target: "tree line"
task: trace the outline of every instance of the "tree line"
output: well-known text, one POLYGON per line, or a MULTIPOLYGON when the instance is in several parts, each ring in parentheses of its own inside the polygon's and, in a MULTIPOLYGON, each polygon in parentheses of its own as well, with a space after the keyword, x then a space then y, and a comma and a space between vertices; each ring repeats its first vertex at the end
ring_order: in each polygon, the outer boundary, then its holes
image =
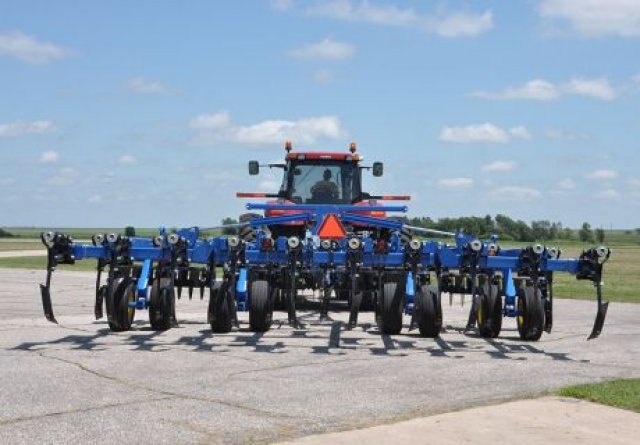
MULTIPOLYGON (((448 232, 453 232, 461 230, 466 233, 473 234, 481 238, 487 238, 495 234, 502 240, 508 240, 525 242, 559 240, 579 240, 585 242, 603 242, 605 238, 605 231, 600 228, 593 229, 586 221, 578 231, 564 226, 561 222, 554 222, 547 220, 535 220, 530 223, 520 220, 515 220, 505 215, 499 214, 494 217, 487 215, 483 217, 472 216, 454 218, 450 217, 435 219, 428 217, 404 217, 403 222, 408 225, 448 232)), ((223 225, 237 224, 238 220, 228 217, 222 220, 223 225)), ((235 228, 223 228, 223 233, 231 235, 237 232, 235 228)))

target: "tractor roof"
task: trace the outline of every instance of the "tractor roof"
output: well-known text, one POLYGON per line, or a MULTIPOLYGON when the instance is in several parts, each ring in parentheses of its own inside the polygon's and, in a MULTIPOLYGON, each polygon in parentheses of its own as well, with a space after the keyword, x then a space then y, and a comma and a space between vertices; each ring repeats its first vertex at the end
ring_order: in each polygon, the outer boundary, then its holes
POLYGON ((286 156, 286 160, 329 160, 350 162, 359 162, 363 158, 358 154, 350 153, 328 152, 289 152, 286 156))

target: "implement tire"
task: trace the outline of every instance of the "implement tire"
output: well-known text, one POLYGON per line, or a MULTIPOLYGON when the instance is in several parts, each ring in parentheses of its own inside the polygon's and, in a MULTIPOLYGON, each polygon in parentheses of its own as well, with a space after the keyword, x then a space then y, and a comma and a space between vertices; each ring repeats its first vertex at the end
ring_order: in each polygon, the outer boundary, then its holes
POLYGON ((480 336, 484 338, 495 338, 500 334, 502 323, 502 297, 500 293, 499 285, 486 283, 479 288, 480 294, 476 317, 480 336))
POLYGON ((224 283, 216 281, 210 290, 210 296, 207 315, 208 323, 210 324, 211 328, 214 333, 227 333, 231 331, 233 324, 231 301, 229 297, 228 286, 224 285, 224 283))
POLYGON ((402 329, 402 323, 404 290, 404 283, 394 282, 385 283, 380 297, 377 324, 382 335, 394 335, 399 334, 402 329))
POLYGON ((534 286, 526 284, 524 288, 518 289, 518 300, 517 307, 519 315, 516 317, 519 334, 521 339, 527 341, 538 341, 542 334, 544 327, 544 308, 540 288, 535 292, 534 286))
POLYGON ((175 321, 175 291, 170 278, 157 278, 153 281, 149 305, 149 316, 151 327, 155 330, 163 331, 171 328, 175 321))
POLYGON ((135 315, 135 307, 129 307, 129 302, 135 302, 136 296, 136 280, 128 276, 114 284, 112 292, 108 297, 107 312, 109 326, 112 331, 117 332, 128 331, 130 328, 135 315))
POLYGON ((266 280, 256 280, 251 283, 249 297, 250 302, 249 315, 249 324, 251 332, 265 332, 269 330, 271 326, 273 317, 273 306, 268 283, 266 280))
POLYGON ((442 328, 443 317, 442 316, 441 295, 437 285, 431 285, 427 286, 419 286, 416 295, 415 315, 421 337, 435 338, 438 337, 442 328))

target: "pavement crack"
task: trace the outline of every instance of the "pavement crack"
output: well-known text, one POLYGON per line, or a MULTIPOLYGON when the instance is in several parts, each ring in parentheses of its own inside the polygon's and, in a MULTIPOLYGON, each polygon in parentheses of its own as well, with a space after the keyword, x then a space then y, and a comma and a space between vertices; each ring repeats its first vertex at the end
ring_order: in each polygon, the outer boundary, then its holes
POLYGON ((319 365, 327 365, 351 362, 363 361, 367 361, 373 359, 370 357, 365 357, 361 358, 352 358, 339 360, 329 361, 323 361, 294 364, 283 365, 267 367, 250 370, 240 371, 229 375, 227 379, 231 379, 241 375, 279 370, 297 368, 307 367, 319 365))
POLYGON ((63 415, 81 413, 100 410, 147 403, 156 401, 167 400, 171 397, 157 397, 142 400, 138 400, 126 402, 113 403, 91 407, 84 407, 67 410, 50 412, 37 415, 17 417, 18 418, 4 419, 0 420, 0 425, 9 425, 22 422, 44 419, 63 415))
POLYGON ((145 384, 131 382, 96 371, 80 363, 64 358, 47 355, 41 351, 33 351, 43 358, 58 361, 76 367, 82 371, 102 379, 134 389, 142 390, 168 398, 170 397, 183 400, 189 400, 223 405, 229 407, 250 412, 257 415, 274 418, 298 418, 300 417, 281 413, 274 413, 242 404, 211 397, 206 397, 159 389, 145 384))

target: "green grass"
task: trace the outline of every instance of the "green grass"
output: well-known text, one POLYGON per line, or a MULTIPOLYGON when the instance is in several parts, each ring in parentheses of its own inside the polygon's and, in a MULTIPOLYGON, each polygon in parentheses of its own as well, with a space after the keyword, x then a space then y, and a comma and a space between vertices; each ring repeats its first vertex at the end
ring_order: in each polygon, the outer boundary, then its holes
POLYGON ((22 240, 8 239, 0 239, 0 251, 27 250, 43 250, 46 248, 39 239, 26 239, 22 240))
MULTIPOLYGON (((49 231, 54 231, 64 233, 71 236, 75 239, 80 239, 89 240, 94 234, 101 233, 115 233, 124 234, 124 228, 57 228, 49 227, 45 228, 41 227, 2 227, 15 238, 4 238, 8 240, 18 241, 23 238, 34 239, 39 239, 42 232, 49 231)), ((136 228, 136 236, 143 237, 151 237, 158 234, 158 228, 136 228)), ((219 230, 206 231, 201 234, 203 236, 216 236, 220 234, 219 230)))
POLYGON ((559 395, 569 397, 588 400, 594 402, 625 409, 640 412, 640 379, 622 379, 601 383, 572 386, 564 388, 559 391, 559 395))
MULTIPOLYGON (((0 268, 20 268, 27 269, 46 270, 47 256, 41 256, 39 257, 27 257, 5 258, 0 258, 0 268)), ((86 260, 79 261, 74 265, 62 265, 58 266, 57 270, 95 270, 97 265, 97 261, 93 259, 86 260)))
MULTIPOLYGON (((603 278, 605 299, 620 302, 640 302, 640 246, 629 245, 613 247, 609 261, 605 264, 603 278)), ((594 299, 595 291, 591 282, 576 280, 574 276, 559 273, 554 275, 554 296, 561 298, 594 299)), ((560 246, 562 250, 562 257, 569 258, 578 256, 587 245, 565 244, 560 246)))

